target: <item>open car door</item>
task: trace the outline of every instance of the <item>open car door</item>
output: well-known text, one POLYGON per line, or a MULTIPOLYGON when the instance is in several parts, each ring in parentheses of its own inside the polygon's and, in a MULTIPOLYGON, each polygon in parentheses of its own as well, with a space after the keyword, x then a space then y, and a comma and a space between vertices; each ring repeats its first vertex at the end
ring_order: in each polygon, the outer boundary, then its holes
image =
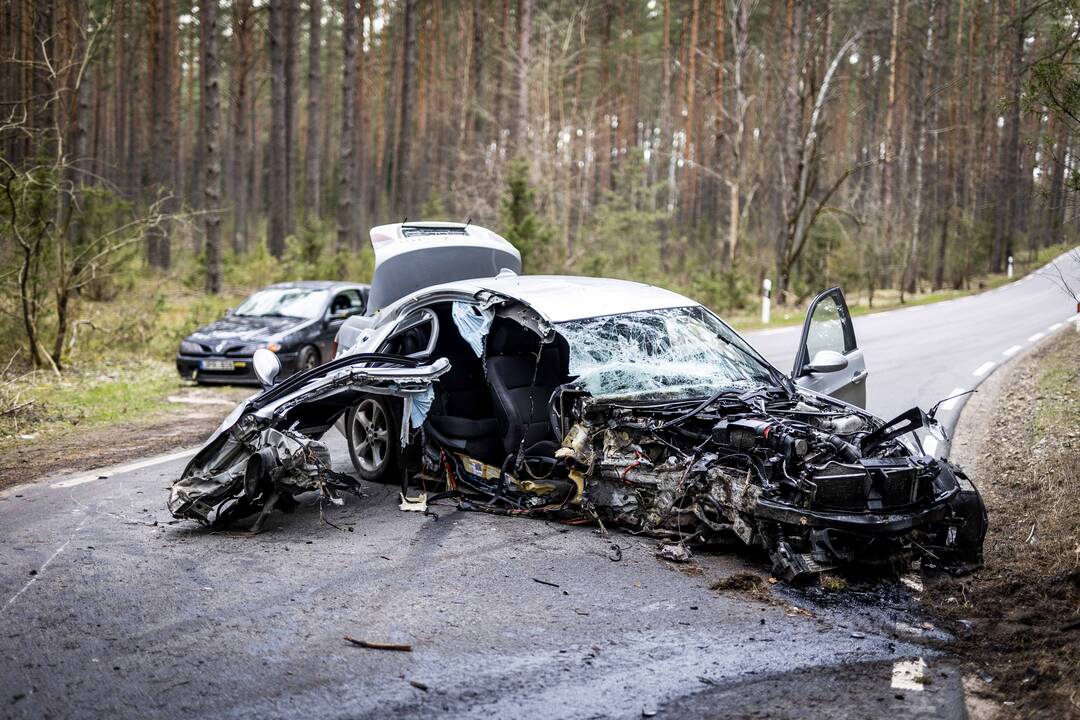
POLYGON ((866 406, 866 379, 868 375, 862 350, 858 348, 851 317, 842 292, 839 288, 832 288, 818 295, 811 304, 806 316, 791 378, 800 386, 816 392, 832 396, 861 408, 866 406))

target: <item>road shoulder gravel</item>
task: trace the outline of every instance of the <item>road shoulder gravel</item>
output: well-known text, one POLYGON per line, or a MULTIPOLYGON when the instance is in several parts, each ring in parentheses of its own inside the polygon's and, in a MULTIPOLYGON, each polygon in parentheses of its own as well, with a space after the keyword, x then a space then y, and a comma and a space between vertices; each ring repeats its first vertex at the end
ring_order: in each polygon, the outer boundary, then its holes
POLYGON ((1080 717, 1080 551, 1080 334, 1069 328, 992 374, 969 401, 958 424, 953 458, 965 466, 985 497, 990 519, 983 568, 974 575, 928 588, 927 606, 936 607, 958 637, 957 650, 966 662, 970 717, 1080 717))
POLYGON ((36 482, 64 473, 82 473, 201 444, 238 402, 254 391, 250 388, 178 386, 167 398, 169 410, 109 425, 76 426, 61 433, 39 436, 0 448, 0 490, 19 485, 36 482))

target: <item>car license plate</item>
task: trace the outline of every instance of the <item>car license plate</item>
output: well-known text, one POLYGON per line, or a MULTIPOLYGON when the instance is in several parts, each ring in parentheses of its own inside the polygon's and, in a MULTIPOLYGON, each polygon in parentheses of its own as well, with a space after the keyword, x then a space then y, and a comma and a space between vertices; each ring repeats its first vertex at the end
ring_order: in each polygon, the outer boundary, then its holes
POLYGON ((205 371, 234 371, 234 362, 230 360, 213 359, 201 360, 201 369, 205 371))

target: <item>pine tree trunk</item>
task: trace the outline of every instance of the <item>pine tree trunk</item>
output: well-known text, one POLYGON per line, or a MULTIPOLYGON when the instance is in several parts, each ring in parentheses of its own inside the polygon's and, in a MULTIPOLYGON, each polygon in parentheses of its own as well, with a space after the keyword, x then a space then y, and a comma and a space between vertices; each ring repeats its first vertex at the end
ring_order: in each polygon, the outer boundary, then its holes
POLYGON ((417 59, 417 31, 416 27, 418 0, 405 0, 403 24, 404 38, 398 137, 398 152, 395 171, 396 179, 393 205, 398 215, 410 213, 412 199, 416 196, 413 186, 412 158, 413 142, 413 114, 416 91, 417 59))
POLYGON ((287 235, 295 233, 296 223, 295 219, 296 209, 295 191, 299 177, 299 164, 297 160, 299 144, 297 128, 297 106, 300 96, 297 82, 296 63, 299 41, 299 29, 300 23, 299 0, 284 0, 285 46, 284 74, 285 78, 284 98, 285 108, 285 150, 286 174, 284 202, 287 235))
POLYGON ((319 217, 321 205, 321 146, 320 137, 321 119, 320 115, 321 87, 321 36, 322 0, 309 0, 309 28, 307 130, 307 137, 305 153, 304 193, 302 215, 306 224, 311 216, 319 217))
POLYGON ((126 156, 127 136, 129 129, 127 104, 128 94, 127 85, 133 81, 129 74, 127 56, 129 52, 126 37, 126 31, 129 5, 127 0, 117 0, 115 11, 113 70, 113 137, 114 151, 112 157, 113 168, 111 176, 121 196, 127 197, 131 190, 126 164, 130 161, 126 156))
POLYGON ((505 109, 505 87, 506 65, 510 62, 512 43, 510 0, 502 0, 500 44, 500 52, 495 63, 493 97, 494 107, 493 116, 495 131, 495 139, 501 148, 503 143, 502 132, 506 126, 505 109))
POLYGON ((801 134, 802 112, 800 98, 800 84, 802 76, 801 42, 802 32, 802 0, 788 0, 785 19, 784 54, 785 79, 782 86, 781 115, 781 127, 784 144, 780 151, 783 207, 786 224, 784 231, 778 234, 776 258, 776 297, 779 302, 785 302, 790 278, 790 251, 795 242, 800 214, 796 206, 801 169, 799 165, 799 150, 802 145, 801 134))
POLYGON ((251 0, 235 0, 232 6, 233 20, 232 34, 234 41, 233 47, 232 106, 232 132, 233 140, 231 182, 231 198, 233 205, 233 249, 235 253, 245 252, 248 246, 248 228, 252 190, 252 156, 250 130, 251 117, 253 113, 252 69, 254 40, 251 0))
POLYGON ((359 7, 357 45, 355 67, 357 93, 355 97, 355 119, 357 143, 353 153, 355 157, 352 185, 354 197, 355 212, 360 230, 353 236, 353 247, 359 249, 364 242, 363 232, 376 212, 375 184, 371 171, 373 155, 369 147, 371 140, 371 114, 367 97, 371 84, 368 75, 367 58, 365 52, 365 17, 370 28, 371 6, 370 0, 360 0, 359 7))
POLYGON ((473 0, 472 11, 472 51, 470 75, 470 86, 473 99, 472 107, 469 109, 470 127, 466 137, 470 140, 481 138, 484 131, 482 81, 484 37, 483 29, 484 17, 482 0, 473 0))
POLYGON ((218 39, 218 0, 199 0, 203 116, 204 122, 202 145, 204 172, 205 243, 207 268, 206 291, 211 294, 218 294, 222 288, 221 235, 221 180, 220 101, 218 39))
POLYGON ((526 140, 528 129, 529 99, 528 88, 528 74, 530 59, 531 17, 533 0, 518 0, 517 8, 518 12, 518 42, 516 106, 511 137, 511 143, 513 152, 520 156, 526 153, 526 140))
POLYGON ((1014 32, 1012 54, 1008 76, 1011 80, 1009 110, 1006 116, 1007 140, 1002 152, 998 176, 998 188, 991 259, 992 272, 1001 272, 1005 264, 1005 259, 1013 254, 1013 234, 1015 230, 1018 200, 1017 187, 1019 179, 1020 149, 1021 96, 1024 82, 1021 68, 1026 30, 1023 20, 1024 10, 1024 0, 1015 0, 1013 16, 1014 32))
POLYGON ((928 17, 922 66, 928 67, 926 81, 919 84, 923 87, 922 97, 916 108, 916 141, 917 145, 915 162, 914 205, 912 216, 910 243, 905 271, 904 291, 912 295, 917 291, 920 274, 920 234, 922 230, 922 221, 924 182, 924 158, 927 142, 927 105, 934 105, 937 101, 937 94, 933 92, 933 64, 935 36, 936 6, 937 0, 929 0, 928 17))
POLYGON ((729 266, 734 266, 737 254, 741 216, 742 173, 743 161, 742 153, 748 103, 745 84, 746 60, 749 49, 749 0, 736 0, 737 4, 733 11, 733 74, 735 95, 734 114, 734 136, 730 141, 731 157, 729 189, 728 242, 728 258, 729 266))
POLYGON ((356 241, 354 222, 355 217, 353 205, 355 194, 353 187, 353 180, 356 175, 354 165, 354 152, 355 132, 354 127, 355 113, 354 102, 357 47, 357 27, 356 0, 343 0, 343 69, 342 92, 342 119, 340 145, 341 156, 338 175, 337 210, 337 248, 341 249, 354 246, 356 241))
MULTIPOLYGON (((177 19, 173 0, 150 0, 149 13, 151 37, 148 49, 149 81, 151 93, 151 138, 147 145, 149 156, 147 165, 150 183, 151 200, 159 200, 159 210, 166 215, 173 212, 177 204, 177 174, 175 105, 174 98, 177 89, 175 67, 175 51, 177 19)), ((148 229, 148 258, 151 266, 167 270, 171 264, 170 222, 166 219, 148 229)))
POLYGON ((1069 135, 1067 123, 1061 118, 1053 116, 1051 122, 1056 125, 1053 148, 1049 159, 1053 166, 1050 175, 1050 186, 1046 204, 1047 217, 1044 226, 1042 245, 1047 246, 1063 241, 1062 230, 1064 226, 1065 214, 1065 172, 1069 149, 1069 135))
MULTIPOLYGON (((715 56, 716 67, 714 73, 714 158, 713 169, 719 176, 723 162, 724 132, 724 86, 725 42, 725 0, 714 0, 713 5, 715 25, 715 39, 716 43, 715 56)), ((716 245, 714 255, 718 260, 726 255, 722 251, 724 243, 718 220, 722 200, 723 184, 716 178, 709 182, 715 189, 714 198, 717 233, 716 245)), ((730 262, 731 251, 727 253, 730 262)), ((728 234, 730 243, 730 226, 728 234)))
POLYGON ((288 202, 289 194, 287 128, 287 91, 285 47, 286 41, 286 0, 271 0, 269 31, 271 101, 270 154, 269 190, 270 188, 268 245, 272 256, 280 258, 284 254, 285 238, 288 231, 288 202))
POLYGON ((685 144, 684 156, 686 161, 683 168, 682 179, 683 187, 679 214, 685 219, 692 219, 695 200, 695 192, 698 173, 693 163, 697 156, 696 121, 696 78, 698 42, 698 30, 700 10, 700 0, 692 0, 689 19, 689 44, 687 50, 687 64, 685 94, 685 102, 686 116, 684 128, 685 144))

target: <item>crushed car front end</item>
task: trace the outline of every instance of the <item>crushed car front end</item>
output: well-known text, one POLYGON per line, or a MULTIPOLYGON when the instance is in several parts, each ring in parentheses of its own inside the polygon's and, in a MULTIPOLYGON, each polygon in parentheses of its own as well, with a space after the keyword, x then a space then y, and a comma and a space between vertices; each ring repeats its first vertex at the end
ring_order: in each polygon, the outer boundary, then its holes
POLYGON ((987 517, 977 492, 959 466, 927 456, 881 429, 890 427, 870 415, 833 400, 819 397, 756 393, 729 396, 691 415, 674 408, 582 396, 571 402, 573 424, 559 453, 571 470, 583 478, 584 498, 602 522, 681 544, 713 544, 734 539, 767 551, 777 573, 789 581, 846 565, 882 565, 899 570, 914 558, 953 571, 978 566, 987 517))

